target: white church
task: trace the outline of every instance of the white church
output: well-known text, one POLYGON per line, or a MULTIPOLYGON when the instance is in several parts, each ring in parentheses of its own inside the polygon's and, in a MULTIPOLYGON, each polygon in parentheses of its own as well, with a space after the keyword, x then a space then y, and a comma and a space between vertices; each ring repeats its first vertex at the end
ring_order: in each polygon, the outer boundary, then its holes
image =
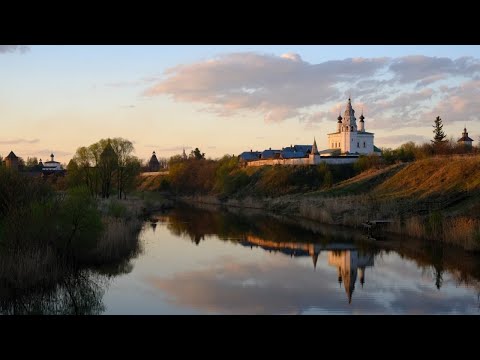
POLYGON ((333 133, 328 134, 328 143, 327 143, 331 150, 338 150, 342 154, 370 154, 379 153, 379 150, 374 147, 374 134, 365 130, 365 118, 362 112, 358 126, 356 121, 355 112, 351 104, 351 100, 349 97, 348 102, 343 118, 339 115, 337 123, 337 131, 333 133))
POLYGON ((252 150, 243 152, 239 156, 240 160, 247 166, 282 165, 315 165, 323 162, 333 164, 344 164, 356 162, 360 155, 367 155, 374 154, 380 156, 382 151, 374 145, 374 133, 365 131, 365 118, 362 113, 360 117, 358 127, 355 115, 355 111, 352 106, 350 97, 343 117, 339 114, 336 132, 327 134, 328 139, 327 144, 328 148, 319 152, 314 138, 313 145, 292 145, 276 150, 271 148, 262 152, 252 150))

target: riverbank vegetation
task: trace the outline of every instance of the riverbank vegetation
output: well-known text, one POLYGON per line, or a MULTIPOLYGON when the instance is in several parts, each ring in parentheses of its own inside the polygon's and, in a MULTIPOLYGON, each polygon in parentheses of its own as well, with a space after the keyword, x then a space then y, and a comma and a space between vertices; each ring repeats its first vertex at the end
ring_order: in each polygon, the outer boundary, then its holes
POLYGON ((169 171, 155 176, 138 178, 137 189, 144 191, 158 191, 171 194, 186 200, 262 209, 279 213, 291 214, 326 223, 359 226, 368 220, 392 220, 391 224, 384 230, 410 237, 416 237, 431 241, 452 243, 469 250, 480 250, 480 155, 477 148, 469 148, 451 141, 419 145, 409 142, 396 149, 383 149, 383 156, 363 156, 353 165, 282 166, 246 167, 235 156, 225 156, 219 160, 173 157, 169 164, 169 171))
POLYGON ((0 168, 0 255, 0 283, 2 287, 17 289, 27 288, 36 285, 52 285, 71 272, 86 267, 119 261, 125 256, 134 252, 137 247, 137 235, 141 228, 141 221, 127 210, 118 217, 118 212, 111 207, 102 209, 86 187, 73 187, 64 193, 58 193, 40 179, 31 178, 5 168, 0 168))
POLYGON ((0 288, 19 290, 39 286, 44 287, 53 286, 70 274, 89 269, 115 268, 140 251, 138 237, 145 216, 151 210, 166 203, 130 196, 127 200, 125 196, 133 191, 134 181, 139 172, 140 165, 138 159, 132 155, 133 147, 129 141, 124 139, 103 139, 91 146, 79 148, 76 155, 69 165, 70 170, 65 181, 66 187, 63 191, 55 187, 48 177, 33 177, 6 167, 0 167, 0 288), (116 194, 116 198, 109 195, 116 194))

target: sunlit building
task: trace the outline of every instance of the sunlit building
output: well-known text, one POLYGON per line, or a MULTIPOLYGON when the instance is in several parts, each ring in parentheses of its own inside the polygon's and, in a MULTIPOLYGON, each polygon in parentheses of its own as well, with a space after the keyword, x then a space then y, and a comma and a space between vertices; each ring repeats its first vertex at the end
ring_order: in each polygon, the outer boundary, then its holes
POLYGON ((461 137, 457 142, 466 146, 471 148, 472 147, 472 143, 474 140, 469 137, 468 134, 466 127, 465 127, 461 137))

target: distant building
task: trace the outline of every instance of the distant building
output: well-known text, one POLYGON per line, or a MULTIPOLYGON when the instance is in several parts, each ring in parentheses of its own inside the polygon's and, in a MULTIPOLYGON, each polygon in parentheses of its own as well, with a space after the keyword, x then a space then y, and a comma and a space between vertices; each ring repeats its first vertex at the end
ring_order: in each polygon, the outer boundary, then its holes
POLYGON ((43 163, 42 162, 41 158, 39 164, 40 165, 41 163, 42 167, 42 171, 43 175, 52 175, 50 174, 64 175, 65 171, 60 163, 61 162, 54 161, 54 156, 53 152, 50 156, 51 160, 43 163))
POLYGON ((338 150, 342 153, 349 154, 373 154, 378 152, 374 145, 374 134, 370 132, 365 132, 365 118, 362 112, 358 126, 356 121, 355 112, 351 104, 351 100, 349 97, 347 106, 343 117, 339 114, 337 121, 337 131, 333 133, 328 134, 328 145, 331 150, 338 150))
POLYGON ((248 166, 281 165, 317 165, 321 163, 336 164, 348 164, 356 162, 360 155, 366 155, 370 154, 381 155, 381 150, 374 145, 374 134, 370 132, 365 132, 365 117, 361 114, 358 128, 354 110, 351 103, 351 98, 348 102, 343 119, 341 115, 337 118, 337 131, 333 133, 327 134, 327 149, 319 151, 317 145, 315 137, 312 145, 291 145, 280 150, 273 150, 270 148, 261 152, 243 152, 239 157, 240 161, 244 162, 248 166))
POLYGON ((247 151, 240 154, 239 157, 240 161, 245 162, 253 161, 256 160, 260 159, 261 155, 261 152, 257 151, 250 150, 249 152, 247 151))
POLYGON ((19 171, 18 170, 19 166, 19 158, 11 151, 5 159, 5 166, 8 168, 19 171))
POLYGON ((466 127, 464 129, 464 133, 463 131, 462 136, 457 142, 460 144, 462 144, 466 146, 471 148, 472 147, 472 143, 474 140, 469 137, 468 134, 466 127))
POLYGON ((156 156, 155 151, 153 151, 152 155, 149 161, 148 167, 148 171, 153 172, 158 172, 160 168, 160 164, 156 156))

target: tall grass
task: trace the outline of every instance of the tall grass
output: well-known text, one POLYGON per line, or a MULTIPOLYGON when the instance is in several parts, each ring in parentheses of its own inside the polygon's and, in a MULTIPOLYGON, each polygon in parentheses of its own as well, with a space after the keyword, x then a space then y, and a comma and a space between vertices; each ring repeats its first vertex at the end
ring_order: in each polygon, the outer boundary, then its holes
POLYGON ((89 257, 89 261, 96 264, 110 263, 118 261, 128 256, 132 256, 136 254, 140 251, 138 239, 138 235, 141 229, 143 222, 138 219, 132 219, 128 221, 112 217, 103 218, 104 228, 104 232, 89 257))

